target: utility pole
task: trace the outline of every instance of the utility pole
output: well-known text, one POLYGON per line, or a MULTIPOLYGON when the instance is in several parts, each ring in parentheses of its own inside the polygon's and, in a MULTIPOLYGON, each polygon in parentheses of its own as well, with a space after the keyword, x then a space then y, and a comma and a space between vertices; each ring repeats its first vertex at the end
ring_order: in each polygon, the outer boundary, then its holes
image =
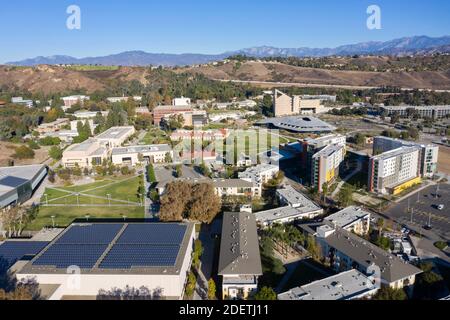
POLYGON ((413 218, 414 212, 414 208, 412 208, 411 213, 411 224, 415 223, 414 222, 413 218))

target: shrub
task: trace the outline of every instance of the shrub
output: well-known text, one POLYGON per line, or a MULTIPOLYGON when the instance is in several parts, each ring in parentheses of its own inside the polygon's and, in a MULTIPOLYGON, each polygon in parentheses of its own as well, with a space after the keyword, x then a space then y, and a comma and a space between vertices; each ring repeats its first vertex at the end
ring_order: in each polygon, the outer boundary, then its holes
POLYGON ((19 159, 33 159, 35 155, 35 153, 32 149, 27 146, 21 146, 17 148, 16 147, 15 153, 13 156, 14 158, 19 159))

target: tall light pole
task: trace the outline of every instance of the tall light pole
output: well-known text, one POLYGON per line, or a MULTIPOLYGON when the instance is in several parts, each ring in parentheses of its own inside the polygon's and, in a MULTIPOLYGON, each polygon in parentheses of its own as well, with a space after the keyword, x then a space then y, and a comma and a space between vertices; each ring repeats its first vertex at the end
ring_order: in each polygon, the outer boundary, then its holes
POLYGON ((51 216, 52 222, 52 227, 55 228, 55 216, 53 215, 51 216))
POLYGON ((46 199, 46 205, 48 205, 48 196, 49 195, 45 194, 44 195, 46 199))
POLYGON ((108 202, 109 202, 109 206, 111 206, 111 195, 109 194, 107 194, 108 202))

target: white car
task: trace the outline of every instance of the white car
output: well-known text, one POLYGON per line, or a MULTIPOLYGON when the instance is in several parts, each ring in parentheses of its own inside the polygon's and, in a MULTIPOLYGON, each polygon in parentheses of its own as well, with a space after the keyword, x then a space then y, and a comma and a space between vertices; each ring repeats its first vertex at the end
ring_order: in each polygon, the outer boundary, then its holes
POLYGON ((437 209, 441 211, 444 210, 445 206, 442 204, 440 205, 439 206, 438 204, 437 209))

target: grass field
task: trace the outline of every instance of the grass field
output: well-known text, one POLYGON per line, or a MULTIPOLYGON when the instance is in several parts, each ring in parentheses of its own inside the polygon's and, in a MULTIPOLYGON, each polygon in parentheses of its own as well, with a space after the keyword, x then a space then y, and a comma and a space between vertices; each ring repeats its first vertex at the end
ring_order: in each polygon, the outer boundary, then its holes
POLYGON ((140 143, 148 145, 155 144, 169 144, 171 143, 170 138, 164 131, 157 128, 154 128, 149 130, 145 136, 140 142, 140 143))
POLYGON ((85 218, 86 214, 93 218, 122 218, 125 216, 128 218, 144 218, 144 207, 106 207, 40 207, 38 218, 28 225, 27 224, 26 230, 35 231, 40 231, 43 227, 52 225, 52 220, 51 216, 55 216, 55 226, 65 227, 69 225, 77 218, 85 218))
POLYGON ((140 205, 140 201, 137 195, 139 181, 143 179, 142 175, 138 176, 125 178, 111 178, 80 186, 75 186, 56 188, 47 188, 41 202, 42 203, 37 218, 27 226, 27 230, 40 230, 42 227, 52 225, 52 221, 51 217, 54 216, 56 226, 67 226, 75 219, 84 217, 89 214, 93 218, 120 218, 124 215, 130 218, 144 218, 144 207, 140 205), (46 206, 48 200, 48 206, 46 206))

